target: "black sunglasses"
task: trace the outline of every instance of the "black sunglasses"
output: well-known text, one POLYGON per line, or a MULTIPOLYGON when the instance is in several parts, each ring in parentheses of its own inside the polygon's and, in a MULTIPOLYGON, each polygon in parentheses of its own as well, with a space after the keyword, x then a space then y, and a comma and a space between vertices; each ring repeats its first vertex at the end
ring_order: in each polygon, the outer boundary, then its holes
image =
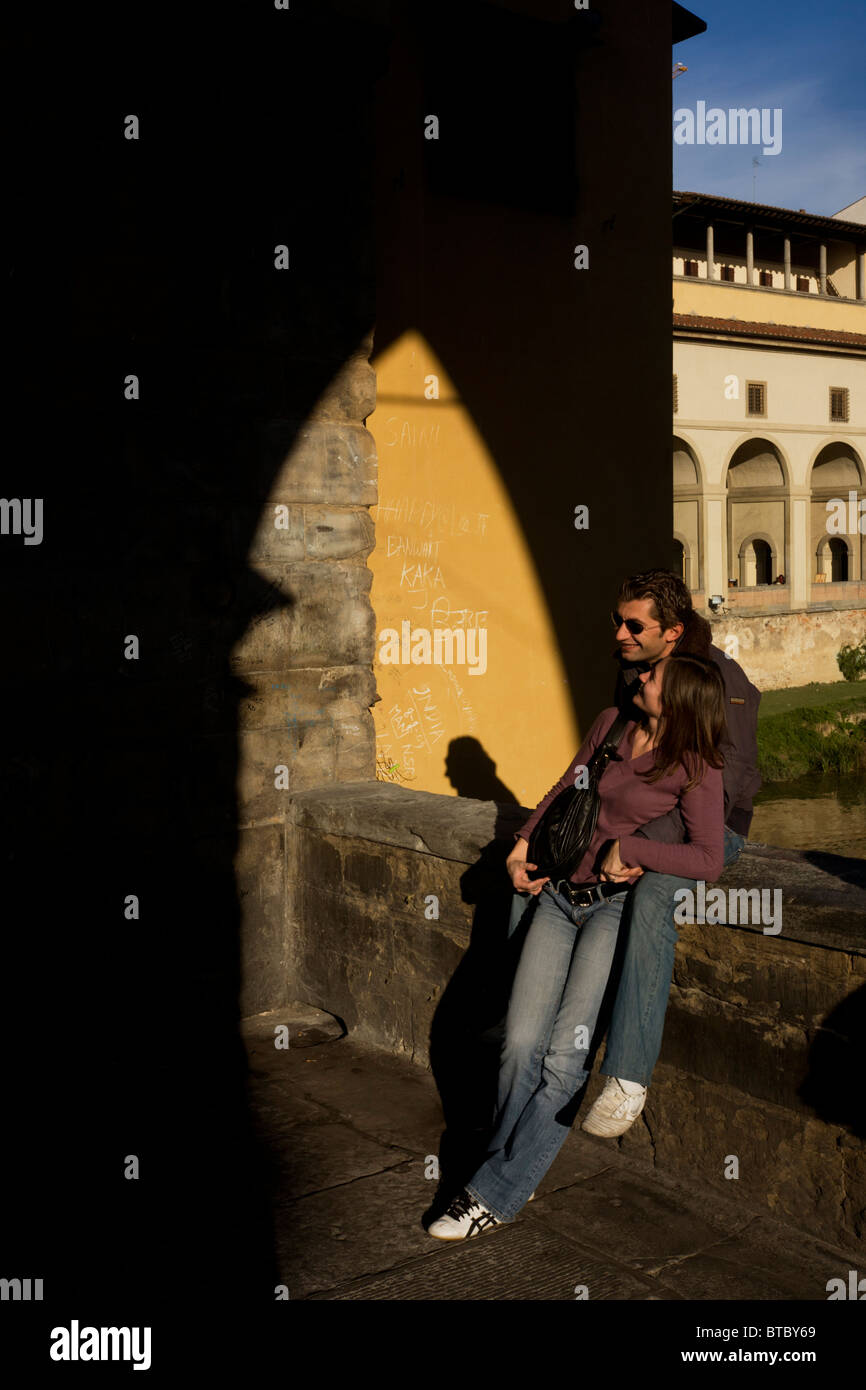
POLYGON ((631 635, 637 636, 649 627, 661 627, 661 623, 647 624, 635 619, 625 619, 617 612, 611 611, 610 615, 613 625, 617 630, 624 624, 631 635))

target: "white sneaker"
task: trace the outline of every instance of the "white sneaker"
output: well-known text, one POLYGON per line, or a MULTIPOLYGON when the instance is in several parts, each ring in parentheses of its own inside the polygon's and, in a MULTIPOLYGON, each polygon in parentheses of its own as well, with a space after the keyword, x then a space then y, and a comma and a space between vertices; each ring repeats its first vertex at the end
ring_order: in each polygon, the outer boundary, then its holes
POLYGON ((624 1133, 633 1123, 643 1110, 646 1100, 647 1088, 636 1083, 626 1082, 630 1089, 627 1093, 617 1077, 609 1077, 601 1093, 594 1102, 581 1126, 584 1131, 602 1137, 615 1137, 624 1133))
POLYGON ((444 1215, 432 1223, 428 1229, 428 1233, 435 1238, 445 1240, 457 1240, 472 1237, 503 1223, 496 1218, 464 1189, 452 1202, 444 1215))

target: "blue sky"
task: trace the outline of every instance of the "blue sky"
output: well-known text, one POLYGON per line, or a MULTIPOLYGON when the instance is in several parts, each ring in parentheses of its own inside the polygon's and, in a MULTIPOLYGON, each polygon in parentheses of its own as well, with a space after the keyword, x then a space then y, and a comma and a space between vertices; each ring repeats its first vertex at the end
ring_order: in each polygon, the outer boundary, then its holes
POLYGON ((830 216, 866 193, 866 0, 787 0, 685 0, 686 7, 708 23, 707 32, 673 47, 673 59, 689 67, 673 81, 673 107, 695 110, 700 99, 710 107, 782 108, 782 146, 779 154, 764 156, 759 147, 748 145, 673 145, 674 188, 728 196, 830 216), (761 161, 757 170, 751 164, 755 155, 761 161))

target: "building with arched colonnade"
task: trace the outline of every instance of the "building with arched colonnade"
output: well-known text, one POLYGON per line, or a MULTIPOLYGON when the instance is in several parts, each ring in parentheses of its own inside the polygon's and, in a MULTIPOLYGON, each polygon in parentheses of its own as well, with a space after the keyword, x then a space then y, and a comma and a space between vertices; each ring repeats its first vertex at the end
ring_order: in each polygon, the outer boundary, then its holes
POLYGON ((834 219, 691 193, 674 194, 674 425, 673 438, 674 538, 683 574, 699 609, 713 615, 721 632, 736 633, 742 662, 764 687, 841 677, 834 656, 842 642, 859 640, 866 632, 866 218, 861 201, 834 219))

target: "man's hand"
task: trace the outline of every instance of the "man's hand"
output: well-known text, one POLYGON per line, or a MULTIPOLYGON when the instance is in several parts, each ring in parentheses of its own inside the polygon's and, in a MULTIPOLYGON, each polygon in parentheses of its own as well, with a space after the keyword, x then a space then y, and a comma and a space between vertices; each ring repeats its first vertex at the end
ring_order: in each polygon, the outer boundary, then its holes
POLYGON ((620 841, 618 837, 612 843, 601 865, 600 876, 602 880, 617 882, 633 882, 645 872, 638 866, 631 867, 623 864, 620 858, 620 841))
POLYGON ((538 868, 536 864, 527 862, 526 856, 528 849, 528 842, 521 838, 518 842, 506 861, 506 868, 511 878, 515 891, 529 894, 536 896, 549 881, 549 877, 530 879, 527 874, 526 870, 538 868))

